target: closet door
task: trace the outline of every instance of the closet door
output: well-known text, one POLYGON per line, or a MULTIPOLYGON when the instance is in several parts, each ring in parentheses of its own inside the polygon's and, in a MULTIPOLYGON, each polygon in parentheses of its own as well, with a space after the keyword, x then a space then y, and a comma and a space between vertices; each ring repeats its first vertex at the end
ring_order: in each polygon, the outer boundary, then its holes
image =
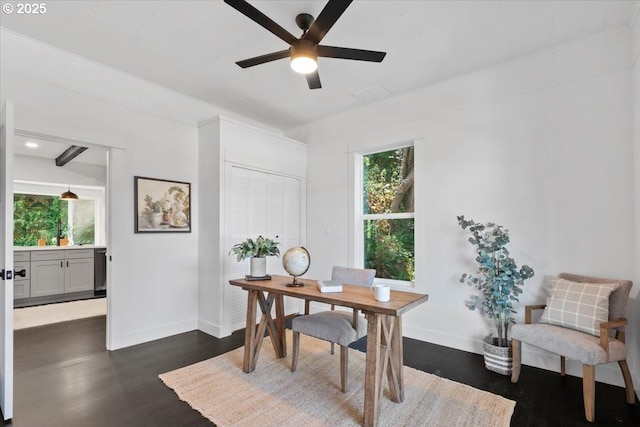
MULTIPOLYGON (((229 165, 226 169, 226 178, 225 191, 226 195, 225 248, 230 248, 248 237, 255 238, 259 235, 278 241, 281 254, 290 247, 300 245, 300 181, 295 179, 229 165)), ((225 307, 230 307, 230 320, 232 330, 245 328, 247 292, 240 288, 231 287, 230 304, 225 304, 225 307)), ((238 263, 235 257, 229 255, 225 260, 224 283, 226 287, 230 279, 244 277, 249 271, 249 259, 238 263)), ((283 270, 280 257, 267 257, 267 273, 272 275, 277 274, 286 274, 283 270)), ((297 312, 297 304, 294 299, 285 298, 285 313, 297 312)))
MULTIPOLYGON (((282 233, 283 237, 281 241, 281 256, 289 248, 301 245, 301 224, 300 220, 301 212, 300 181, 292 179, 285 179, 282 185, 284 194, 283 201, 284 223, 283 221, 284 232, 282 233)), ((298 312, 298 299, 290 297, 285 297, 285 313, 289 314, 298 312)), ((283 269, 281 260, 279 257, 277 260, 282 275, 289 275, 283 269)))

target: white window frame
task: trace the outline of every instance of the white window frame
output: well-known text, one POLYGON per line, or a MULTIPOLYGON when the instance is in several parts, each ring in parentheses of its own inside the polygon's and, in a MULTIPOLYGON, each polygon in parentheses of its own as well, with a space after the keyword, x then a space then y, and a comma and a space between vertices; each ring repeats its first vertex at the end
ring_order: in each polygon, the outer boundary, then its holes
MULTIPOLYGON (((72 185, 72 191, 82 199, 94 200, 96 204, 94 227, 94 246, 100 246, 105 245, 106 241, 105 230, 106 230, 105 219, 105 187, 77 185, 72 185)), ((63 192, 69 190, 69 185, 26 181, 14 180, 14 193, 24 194, 54 196, 58 196, 63 192)), ((70 210, 74 209, 70 206, 70 210)))
MULTIPOLYGON (((363 203, 364 199, 363 184, 363 160, 364 156, 376 153, 394 150, 406 147, 413 146, 415 151, 415 141, 406 141, 396 144, 382 146, 363 151, 349 153, 349 165, 350 169, 349 173, 351 184, 349 190, 349 207, 351 222, 351 227, 349 250, 349 264, 357 268, 364 268, 364 221, 368 219, 414 219, 414 259, 417 244, 415 242, 415 208, 413 213, 367 214, 363 213, 364 207, 363 203)), ((411 281, 397 280, 385 278, 374 278, 374 284, 385 284, 389 285, 394 289, 415 289, 415 281, 411 281)), ((414 194, 419 194, 414 190, 414 194)))

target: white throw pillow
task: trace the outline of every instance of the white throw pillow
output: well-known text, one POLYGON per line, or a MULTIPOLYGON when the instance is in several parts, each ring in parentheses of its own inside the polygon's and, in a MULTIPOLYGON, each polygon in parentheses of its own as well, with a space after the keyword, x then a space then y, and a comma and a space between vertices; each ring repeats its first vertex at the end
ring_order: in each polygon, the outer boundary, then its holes
POLYGON ((553 276, 549 278, 549 286, 546 307, 541 318, 540 322, 569 328, 600 337, 600 323, 608 321, 609 309, 609 297, 612 292, 619 287, 619 284, 599 284, 575 282, 553 276))

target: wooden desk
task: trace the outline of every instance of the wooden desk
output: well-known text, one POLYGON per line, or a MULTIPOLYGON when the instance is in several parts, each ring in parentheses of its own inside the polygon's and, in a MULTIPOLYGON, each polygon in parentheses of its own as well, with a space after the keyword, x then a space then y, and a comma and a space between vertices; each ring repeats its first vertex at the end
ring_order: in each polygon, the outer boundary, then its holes
POLYGON ((377 425, 383 386, 383 376, 385 372, 389 386, 391 401, 400 402, 404 400, 402 327, 402 314, 416 306, 427 301, 428 295, 391 290, 391 301, 384 303, 376 301, 368 287, 344 285, 342 293, 322 293, 318 291, 315 280, 300 279, 306 286, 297 288, 285 287, 285 283, 292 279, 288 277, 274 275, 270 281, 247 281, 243 279, 230 280, 230 284, 248 290, 248 298, 243 371, 250 374, 255 368, 265 331, 268 330, 272 344, 278 357, 286 357, 286 346, 284 316, 284 296, 360 309, 368 320, 364 396, 364 426, 368 427, 377 425), (263 314, 258 325, 256 317, 258 303, 263 314), (275 301, 275 320, 271 315, 271 309, 275 301))

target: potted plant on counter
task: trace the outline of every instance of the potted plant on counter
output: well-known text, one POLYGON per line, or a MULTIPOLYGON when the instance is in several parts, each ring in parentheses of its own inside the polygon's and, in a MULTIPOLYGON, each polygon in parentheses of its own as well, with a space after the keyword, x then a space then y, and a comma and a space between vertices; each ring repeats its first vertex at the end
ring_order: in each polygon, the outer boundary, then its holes
POLYGON ((250 258, 250 277, 255 278, 266 278, 266 256, 280 256, 279 248, 276 246, 280 243, 259 235, 255 240, 248 238, 244 241, 233 246, 228 255, 236 255, 238 263, 247 258, 250 258))
POLYGON ((457 216, 458 223, 463 230, 467 230, 472 234, 468 241, 475 247, 478 270, 473 274, 463 274, 460 279, 460 283, 465 283, 479 291, 477 295, 472 295, 465 303, 470 310, 478 309, 494 321, 497 331, 497 337, 487 336, 483 342, 483 350, 487 369, 506 375, 511 375, 512 354, 510 343, 507 339, 508 325, 516 322, 512 315, 515 311, 513 306, 522 292, 522 287, 525 280, 534 276, 534 270, 526 264, 519 268, 506 247, 510 240, 508 230, 499 225, 492 223, 480 224, 470 220, 466 220, 464 216, 457 216))

